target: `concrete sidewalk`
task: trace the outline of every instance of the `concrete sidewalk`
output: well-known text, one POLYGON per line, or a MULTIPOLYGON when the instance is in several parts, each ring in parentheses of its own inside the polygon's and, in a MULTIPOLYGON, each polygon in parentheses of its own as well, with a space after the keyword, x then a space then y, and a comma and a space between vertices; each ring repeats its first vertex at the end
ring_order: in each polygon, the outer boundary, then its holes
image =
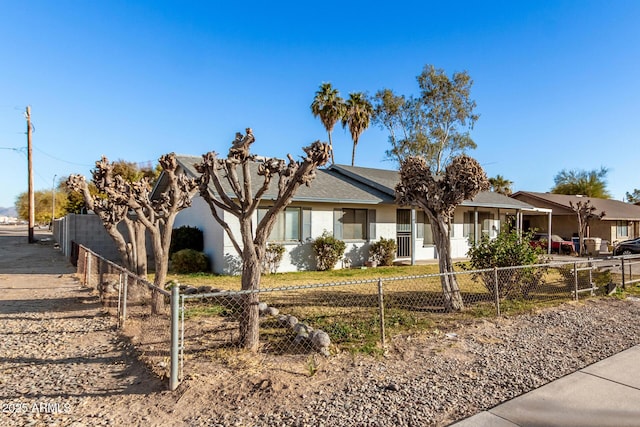
POLYGON ((489 410, 468 418, 452 425, 459 427, 486 427, 543 426, 547 427, 558 426, 603 427, 640 426, 640 344, 631 348, 499 405, 489 410))

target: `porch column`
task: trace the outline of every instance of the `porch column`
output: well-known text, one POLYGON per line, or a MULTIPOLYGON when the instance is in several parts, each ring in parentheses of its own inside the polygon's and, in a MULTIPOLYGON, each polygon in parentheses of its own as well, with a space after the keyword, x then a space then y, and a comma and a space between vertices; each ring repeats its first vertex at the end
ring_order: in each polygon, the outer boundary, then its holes
POLYGON ((523 229, 522 230, 523 224, 522 215, 523 215, 521 210, 518 210, 516 214, 517 229, 520 236, 522 235, 523 229))
POLYGON ((548 217, 548 249, 548 254, 551 254, 551 245, 552 225, 552 213, 550 212, 547 213, 548 217))
POLYGON ((478 207, 474 208, 474 244, 477 244, 479 241, 479 231, 478 216, 478 212, 477 208, 478 207))
POLYGON ((417 217, 415 208, 412 208, 411 211, 411 265, 415 265, 416 258, 415 254, 416 244, 415 242, 417 234, 416 231, 416 217, 417 217))

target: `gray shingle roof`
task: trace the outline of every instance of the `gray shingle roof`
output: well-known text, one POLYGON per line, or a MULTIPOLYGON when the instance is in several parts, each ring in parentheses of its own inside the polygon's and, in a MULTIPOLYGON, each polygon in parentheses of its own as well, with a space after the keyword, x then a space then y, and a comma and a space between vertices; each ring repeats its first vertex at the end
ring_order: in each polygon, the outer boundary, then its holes
MULTIPOLYGON (((393 197, 395 193, 395 187, 399 181, 399 171, 379 169, 349 166, 343 165, 332 165, 329 169, 337 172, 378 189, 393 197)), ((460 205, 471 207, 489 207, 515 209, 531 209, 534 207, 529 204, 503 195, 498 193, 486 191, 478 194, 471 200, 466 200, 460 205)))
POLYGON ((597 213, 604 211, 606 215, 603 220, 640 220, 640 206, 611 199, 602 199, 583 196, 532 192, 520 191, 513 194, 512 197, 525 196, 538 200, 543 203, 553 206, 561 207, 569 210, 570 206, 569 201, 575 204, 579 201, 583 202, 590 200, 592 205, 596 207, 597 213))
MULTIPOLYGON (((317 169, 315 178, 309 187, 301 186, 296 193, 293 199, 294 201, 313 202, 347 203, 377 204, 394 202, 393 197, 385 193, 330 170, 324 169, 317 169)), ((177 160, 182 168, 191 176, 199 176, 193 165, 202 161, 200 156, 176 155, 177 160)), ((263 181, 257 174, 257 163, 251 164, 253 193, 255 193, 263 181)), ((274 180, 263 198, 267 200, 275 197, 277 193, 277 181, 274 180)), ((234 193, 226 180, 222 180, 223 187, 229 196, 234 197, 234 193)))
MULTIPOLYGON (((309 187, 301 186, 294 197, 294 201, 305 202, 344 203, 367 204, 395 204, 395 194, 394 188, 399 181, 399 171, 382 169, 355 167, 343 165, 333 165, 326 169, 317 169, 315 178, 309 187)), ((512 209, 534 209, 530 204, 492 192, 481 192, 472 200, 465 200, 461 206, 474 207, 486 207, 512 209)), ((191 176, 199 176, 193 165, 202 161, 201 156, 183 155, 175 155, 179 165, 191 176)), ((252 163, 251 168, 253 178, 252 183, 254 194, 263 181, 257 174, 257 163, 252 163)), ((273 198, 277 195, 277 182, 272 182, 271 187, 263 197, 266 201, 273 198)), ((235 196, 231 188, 226 181, 222 180, 223 187, 230 198, 235 196)), ((162 176, 158 183, 157 187, 161 189, 164 185, 162 176)), ((240 179, 242 175, 239 167, 240 179)))

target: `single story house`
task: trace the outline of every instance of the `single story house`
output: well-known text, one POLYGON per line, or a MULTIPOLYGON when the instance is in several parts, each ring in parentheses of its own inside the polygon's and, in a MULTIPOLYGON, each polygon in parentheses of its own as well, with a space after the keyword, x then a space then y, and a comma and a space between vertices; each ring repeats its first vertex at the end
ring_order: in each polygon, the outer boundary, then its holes
MULTIPOLYGON (((399 179, 398 171, 338 165, 333 165, 325 169, 319 169, 310 187, 301 186, 295 195, 292 202, 280 216, 269 240, 283 244, 286 250, 278 272, 315 269, 315 261, 310 242, 327 231, 347 244, 345 256, 353 266, 362 265, 367 261, 370 243, 383 237, 395 239, 398 244, 397 260, 432 260, 438 258, 426 216, 421 211, 395 205, 394 188, 399 179)), ((450 233, 453 258, 465 257, 469 248, 469 241, 477 240, 482 233, 494 237, 505 223, 511 223, 521 228, 523 212, 541 211, 526 203, 494 192, 482 192, 472 200, 466 200, 456 209, 450 233)), ((199 196, 195 196, 191 206, 178 214, 174 227, 186 225, 200 228, 204 235, 204 252, 209 256, 214 273, 236 274, 241 267, 239 258, 228 236, 214 219, 206 202, 199 196)), ((177 160, 182 170, 192 176, 199 176, 193 165, 201 161, 201 157, 178 155, 177 160)), ((272 187, 263 197, 255 219, 256 223, 273 201, 278 183, 273 181, 272 187)), ((239 224, 232 215, 218 210, 219 215, 228 222, 236 237, 240 241, 239 224)), ((262 177, 256 175, 251 179, 255 188, 262 183, 262 177)), ((162 175, 153 193, 163 190, 162 175)), ((228 196, 235 197, 227 183, 223 183, 228 196)), ((253 174, 257 168, 252 164, 253 174)))
MULTIPOLYGON (((578 229, 577 214, 570 208, 570 202, 575 205, 580 201, 585 202, 589 200, 596 209, 596 213, 606 212, 602 219, 591 220, 585 237, 595 237, 607 241, 611 244, 640 236, 640 206, 616 200, 595 198, 585 196, 519 191, 510 196, 515 199, 539 207, 552 209, 552 217, 551 224, 553 233, 568 239, 578 236, 578 229)), ((538 216, 524 214, 523 219, 523 230, 534 229, 545 232, 549 229, 545 220, 538 216)))

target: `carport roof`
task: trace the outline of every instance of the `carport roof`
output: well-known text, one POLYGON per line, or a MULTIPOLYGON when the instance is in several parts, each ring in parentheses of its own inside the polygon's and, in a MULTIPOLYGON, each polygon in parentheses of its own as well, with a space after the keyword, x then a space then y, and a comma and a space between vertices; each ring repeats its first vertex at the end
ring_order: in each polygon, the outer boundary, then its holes
POLYGON ((575 204, 580 201, 584 202, 590 200, 592 205, 596 208, 597 213, 604 211, 606 215, 601 219, 606 220, 615 220, 640 221, 640 206, 611 199, 604 199, 575 195, 564 195, 560 194, 520 191, 513 194, 512 197, 516 198, 520 196, 529 197, 529 199, 537 200, 546 206, 563 208, 571 212, 570 202, 575 204))

